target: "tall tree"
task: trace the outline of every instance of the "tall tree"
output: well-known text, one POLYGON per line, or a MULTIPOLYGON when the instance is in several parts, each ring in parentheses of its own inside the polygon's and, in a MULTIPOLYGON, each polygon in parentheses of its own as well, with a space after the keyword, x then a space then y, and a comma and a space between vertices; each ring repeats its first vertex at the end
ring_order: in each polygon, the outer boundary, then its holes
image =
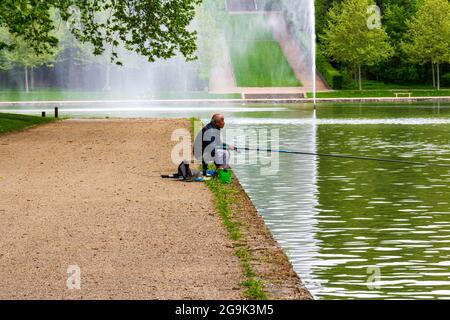
MULTIPOLYGON (((52 11, 57 11, 66 22, 76 17, 78 23, 72 25, 71 33, 80 41, 84 43, 92 43, 95 55, 103 54, 106 45, 110 45, 114 48, 118 48, 123 44, 129 50, 145 56, 150 62, 160 58, 169 58, 174 56, 179 52, 189 59, 195 59, 195 46, 196 32, 187 30, 195 14, 195 5, 199 4, 201 0, 59 0, 0 0, 0 27, 6 28, 13 36, 23 38, 29 45, 38 54, 51 52, 52 48, 58 43, 58 39, 52 34, 55 28, 54 21, 51 16, 52 11), (100 20, 99 15, 106 17, 100 20)), ((0 40, 0 49, 11 48, 10 44, 0 40)), ((112 60, 118 62, 117 50, 113 50, 111 54, 112 60)))
POLYGON ((402 47, 404 51, 408 56, 411 61, 422 64, 427 63, 431 63, 433 79, 433 84, 436 84, 437 89, 440 90, 440 64, 450 62, 450 2, 447 0, 423 0, 417 12, 412 19, 408 20, 407 25, 408 29, 406 38, 410 40, 403 43, 402 47))
MULTIPOLYGON (((406 22, 414 15, 417 10, 418 4, 421 0, 390 0, 384 4, 384 9, 383 22, 385 29, 392 41, 395 46, 399 45, 401 41, 406 34, 407 27, 406 22)), ((398 54, 401 54, 400 49, 398 54)))
POLYGON ((38 53, 30 47, 28 42, 23 37, 10 35, 5 29, 0 29, 0 39, 11 48, 10 49, 1 51, 0 60, 0 68, 7 70, 18 67, 23 69, 23 85, 26 92, 27 93, 34 88, 34 68, 44 65, 50 66, 55 61, 60 48, 58 47, 53 48, 45 52, 38 53))
POLYGON ((382 26, 370 27, 369 21, 370 15, 368 11, 368 7, 376 3, 372 0, 345 0, 341 3, 335 3, 328 12, 328 26, 321 38, 323 42, 324 52, 334 60, 348 65, 356 70, 357 74, 359 89, 362 90, 361 68, 365 66, 372 66, 388 59, 393 54, 393 49, 389 42, 389 37, 382 26))

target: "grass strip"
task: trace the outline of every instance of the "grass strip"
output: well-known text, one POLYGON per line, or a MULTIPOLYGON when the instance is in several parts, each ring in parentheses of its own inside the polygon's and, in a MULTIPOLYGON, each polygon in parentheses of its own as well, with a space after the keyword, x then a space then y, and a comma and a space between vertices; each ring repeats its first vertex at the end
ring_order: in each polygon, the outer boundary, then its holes
POLYGON ((55 120, 53 117, 41 117, 25 115, 5 113, 0 113, 0 134, 17 131, 23 130, 23 129, 37 125, 51 122, 55 120))
MULTIPOLYGON (((264 300, 268 299, 266 292, 264 290, 264 282, 258 278, 252 266, 252 256, 250 250, 245 244, 244 237, 245 227, 233 213, 232 206, 237 201, 235 196, 239 191, 234 186, 221 183, 218 179, 211 179, 205 183, 213 194, 215 199, 216 205, 223 223, 227 230, 230 238, 235 243, 233 243, 236 250, 235 255, 239 258, 246 280, 239 285, 246 287, 244 294, 245 298, 252 300, 264 300)), ((192 128, 192 132, 195 138, 197 132, 195 123, 201 120, 195 118, 191 118, 192 128)))
MULTIPOLYGON (((413 89, 409 90, 401 89, 396 90, 361 90, 363 91, 355 90, 341 90, 326 92, 318 92, 316 96, 318 98, 382 98, 380 97, 395 98, 395 92, 411 92, 411 97, 427 97, 446 96, 450 96, 450 90, 446 89, 438 90, 429 90, 413 89)), ((313 93, 311 91, 307 96, 312 99, 313 93)), ((406 98, 409 96, 402 95, 398 97, 406 98)))

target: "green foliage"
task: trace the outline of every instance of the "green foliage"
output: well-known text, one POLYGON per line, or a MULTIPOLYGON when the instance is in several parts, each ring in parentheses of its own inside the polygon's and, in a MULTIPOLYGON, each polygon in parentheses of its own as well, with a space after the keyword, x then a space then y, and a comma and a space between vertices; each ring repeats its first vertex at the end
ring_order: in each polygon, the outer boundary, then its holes
MULTIPOLYGON (((126 49, 136 52, 146 57, 150 62, 158 58, 169 58, 174 56, 179 52, 189 60, 195 59, 196 42, 196 32, 187 30, 189 25, 194 17, 195 7, 201 0, 168 1, 162 0, 98 0, 94 1, 78 0, 48 0, 44 1, 32 0, 1 0, 0 5, 0 27, 4 27, 15 37, 23 38, 38 55, 50 52, 58 43, 58 39, 53 33, 56 27, 51 15, 53 11, 57 11, 64 22, 70 24, 70 32, 82 43, 90 43, 93 47, 94 54, 101 55, 108 44, 112 47, 111 58, 118 63, 118 54, 116 49, 123 43, 126 49)), ((0 40, 0 49, 11 48, 10 44, 0 40)))
POLYGON ((324 53, 335 60, 355 68, 359 69, 359 82, 361 90, 361 67, 376 65, 388 59, 393 53, 393 49, 390 44, 388 36, 382 27, 369 29, 367 24, 369 16, 367 10, 369 5, 375 4, 372 0, 345 0, 340 4, 335 4, 328 12, 328 24, 327 29, 322 37, 324 44, 324 53))
MULTIPOLYGON (((214 62, 224 51, 220 37, 223 30, 229 29, 227 40, 231 49, 232 63, 238 84, 245 86, 299 86, 296 77, 262 15, 227 15, 224 0, 192 0, 174 1, 152 0, 102 0, 98 1, 70 0, 65 1, 55 0, 42 1, 32 0, 1 0, 0 5, 0 68, 22 72, 27 66, 31 85, 33 77, 31 70, 40 66, 71 65, 82 68, 115 68, 109 65, 112 60, 120 64, 120 58, 130 50, 146 56, 150 61, 160 58, 167 58, 181 52, 187 59, 201 58, 196 67, 202 81, 208 81, 214 62)), ((376 2, 363 0, 316 0, 316 26, 320 44, 317 57, 317 67, 332 88, 353 88, 360 62, 366 77, 387 82, 409 84, 430 82, 432 72, 450 73, 448 0, 375 0, 382 10, 383 29, 371 30, 364 28, 367 18, 366 6, 376 2), (354 3, 346 16, 344 8, 350 3, 354 3)), ((283 0, 257 0, 259 9, 266 5, 279 4, 283 0)), ((292 31, 302 44, 307 40, 295 25, 292 31)), ((139 64, 143 60, 136 56, 132 63, 139 64)), ((35 72, 47 72, 44 67, 35 72)), ((285 16, 290 24, 289 13, 285 16)))
POLYGON ((446 0, 423 0, 415 16, 406 23, 408 29, 406 38, 408 39, 403 45, 403 49, 411 61, 421 63, 425 63, 429 62, 436 63, 450 62, 450 3, 446 0))
MULTIPOLYGON (((450 90, 418 90, 403 88, 404 89, 392 90, 342 90, 327 92, 318 92, 316 96, 319 98, 394 98, 395 96, 394 92, 401 91, 411 92, 413 97, 429 97, 436 96, 434 97, 443 96, 450 96, 450 90)), ((308 97, 312 97, 312 93, 308 93, 308 97)))
MULTIPOLYGON (((446 87, 450 88, 450 73, 448 73, 443 75, 441 81, 442 81, 442 85, 445 87, 446 87)), ((450 93, 449 94, 450 96, 450 93)))
POLYGON ((327 12, 336 1, 334 0, 315 0, 316 23, 316 33, 320 35, 324 34, 325 30, 327 26, 327 12))
POLYGON ((404 37, 407 30, 407 20, 414 14, 417 9, 418 5, 417 0, 401 1, 394 2, 390 1, 386 5, 386 6, 383 18, 383 23, 388 34, 394 46, 397 46, 404 37))
POLYGON ((424 82, 426 78, 426 73, 424 67, 420 65, 414 64, 405 60, 405 57, 400 54, 396 53, 397 54, 387 62, 376 66, 370 67, 366 69, 366 76, 372 79, 379 79, 387 83, 408 84, 412 86, 415 84, 424 82))
MULTIPOLYGON (((424 10, 423 7, 429 1, 421 0, 376 0, 376 4, 381 8, 382 20, 382 24, 389 39, 389 43, 394 48, 392 56, 374 65, 365 66, 365 74, 368 79, 374 79, 392 83, 413 85, 419 83, 426 83, 428 78, 432 77, 432 69, 425 65, 431 63, 430 59, 425 57, 420 51, 430 46, 433 42, 428 43, 429 35, 424 36, 422 44, 418 46, 420 50, 414 50, 411 46, 409 51, 406 47, 412 43, 412 38, 409 25, 414 19, 419 9, 424 10)), ((338 0, 316 0, 316 26, 319 36, 319 44, 324 45, 322 35, 325 34, 330 23, 330 16, 327 14, 329 10, 339 6, 346 1, 338 0)), ((347 63, 334 59, 339 63, 334 63, 344 75, 344 88, 353 88, 354 84, 346 74, 348 72, 353 73, 353 78, 355 78, 356 67, 347 63)), ((442 29, 449 19, 443 17, 442 11, 438 13, 436 10, 426 10, 428 15, 433 17, 428 20, 433 22, 428 27, 439 24, 442 29)), ((448 63, 441 63, 440 67, 445 72, 450 71, 448 63)), ((436 74, 437 72, 436 62, 433 67, 436 74)), ((448 0, 444 0, 440 2, 448 4, 448 0)), ((417 33, 424 34, 423 32, 416 29, 417 33)), ((450 48, 447 46, 446 52, 450 52, 450 48)), ((443 45, 444 41, 439 44, 443 45)))
POLYGON ((0 68, 7 70, 18 66, 23 67, 38 67, 42 65, 51 65, 51 63, 55 61, 58 51, 58 47, 52 48, 44 53, 38 53, 30 47, 28 42, 22 37, 10 35, 3 27, 0 31, 0 38, 10 46, 11 50, 3 50, 0 54, 0 68))
MULTIPOLYGON (((16 0, 2 0, 0 3, 0 28, 6 28, 13 36, 22 38, 29 43, 31 48, 35 50, 37 55, 50 51, 58 42, 57 38, 52 34, 54 27, 50 12, 52 7, 54 7, 56 0, 50 1, 16 0)), ((10 49, 14 46, 7 42, 0 40, 0 50, 5 49, 10 49)))
POLYGON ((29 42, 22 36, 16 36, 12 34, 5 28, 0 28, 0 41, 7 44, 8 49, 0 50, 0 69, 7 70, 15 68, 24 68, 24 84, 25 90, 28 94, 30 88, 29 81, 29 73, 31 77, 31 84, 34 84, 34 78, 32 72, 33 69, 44 65, 48 66, 52 66, 52 63, 56 60, 60 47, 56 46, 46 51, 41 52, 37 52, 32 48, 30 46, 29 42))
POLYGON ((342 89, 343 85, 343 77, 342 73, 335 69, 323 55, 319 49, 317 52, 316 62, 317 68, 322 75, 325 79, 329 86, 335 90, 342 89))
POLYGON ((418 10, 413 18, 407 21, 407 40, 402 43, 402 47, 411 62, 422 64, 431 62, 433 74, 433 85, 437 81, 437 89, 440 89, 440 64, 446 63, 450 63, 450 4, 448 0, 423 0, 418 10), (434 71, 437 73, 435 77, 434 71))

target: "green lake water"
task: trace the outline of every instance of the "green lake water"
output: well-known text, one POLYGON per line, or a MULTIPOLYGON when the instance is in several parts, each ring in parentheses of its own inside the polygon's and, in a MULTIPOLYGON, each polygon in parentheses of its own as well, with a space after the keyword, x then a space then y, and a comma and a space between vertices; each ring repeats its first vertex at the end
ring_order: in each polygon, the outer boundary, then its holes
MULTIPOLYGON (((450 298, 450 168, 329 158, 303 155, 275 154, 243 152, 233 157, 235 172, 277 240, 286 252, 295 269, 313 295, 319 299, 359 299, 364 298, 391 299, 450 298), (261 171, 276 161, 278 170, 268 174, 261 171)), ((214 103, 197 105, 136 105, 125 108, 121 106, 69 106, 61 108, 61 113, 77 117, 99 116, 144 117, 187 117, 196 116, 206 120, 213 112, 222 111, 227 117, 227 128, 231 131, 241 129, 235 141, 256 146, 263 140, 254 133, 278 132, 279 142, 273 134, 267 138, 269 147, 318 153, 332 153, 450 164, 450 107, 449 103, 378 105, 374 104, 320 105, 316 113, 308 105, 240 105, 214 103)), ((41 108, 20 107, 23 113, 38 113, 41 108)))

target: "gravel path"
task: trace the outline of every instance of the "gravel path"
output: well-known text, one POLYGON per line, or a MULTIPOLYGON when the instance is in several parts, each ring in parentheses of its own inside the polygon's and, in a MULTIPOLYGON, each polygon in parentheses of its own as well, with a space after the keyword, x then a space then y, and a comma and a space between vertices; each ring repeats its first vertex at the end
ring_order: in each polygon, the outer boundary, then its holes
MULTIPOLYGON (((241 268, 214 205, 212 196, 204 184, 162 180, 158 174, 174 172, 177 168, 170 160, 172 131, 177 128, 189 128, 189 122, 181 120, 69 120, 33 128, 20 133, 0 136, 0 299, 238 299, 241 295, 240 282, 244 280, 241 268), (81 289, 67 289, 68 269, 71 265, 79 266, 81 273, 81 289)), ((76 277, 72 277, 70 281, 76 288, 76 277)))

